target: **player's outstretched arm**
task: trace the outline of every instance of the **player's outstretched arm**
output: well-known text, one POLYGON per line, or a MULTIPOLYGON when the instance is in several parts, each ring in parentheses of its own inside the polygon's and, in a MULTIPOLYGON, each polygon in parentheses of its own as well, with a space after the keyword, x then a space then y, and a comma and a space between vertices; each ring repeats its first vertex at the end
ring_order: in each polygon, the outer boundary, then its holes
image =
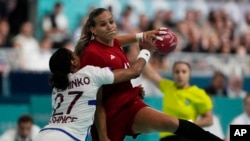
POLYGON ((160 74, 155 70, 154 69, 149 62, 145 67, 144 71, 143 72, 144 75, 158 87, 159 87, 160 83, 162 80, 163 79, 161 75, 160 77, 160 74))
POLYGON ((157 36, 157 34, 166 34, 168 33, 164 31, 160 31, 167 28, 161 27, 163 28, 148 31, 134 34, 124 35, 119 35, 115 37, 120 43, 121 45, 122 46, 137 42, 138 41, 145 41, 153 39, 157 39, 158 38, 158 40, 162 40, 158 37, 157 36))

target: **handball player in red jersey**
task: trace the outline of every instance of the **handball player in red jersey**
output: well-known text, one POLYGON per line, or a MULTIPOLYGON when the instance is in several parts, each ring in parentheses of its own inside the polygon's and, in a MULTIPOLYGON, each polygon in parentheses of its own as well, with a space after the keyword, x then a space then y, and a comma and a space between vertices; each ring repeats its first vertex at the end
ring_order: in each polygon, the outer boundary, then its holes
MULTIPOLYGON (((95 119, 95 125, 91 128, 92 140, 95 141, 123 141, 126 135, 135 137, 139 134, 144 133, 166 131, 171 132, 190 139, 194 141, 222 141, 221 139, 208 132, 205 131, 191 122, 184 120, 171 117, 148 106, 141 100, 140 95, 142 92, 141 88, 137 87, 133 88, 129 80, 118 84, 107 85, 103 86, 102 91, 103 96, 102 99, 102 104, 104 109, 100 108, 97 103, 97 115, 95 119), (106 126, 102 125, 105 123, 106 126)), ((154 30, 142 33, 138 33, 133 35, 121 36, 116 36, 117 30, 116 24, 113 19, 112 14, 107 10, 103 8, 97 8, 90 13, 89 18, 83 28, 82 34, 76 47, 75 51, 81 58, 81 63, 82 67, 89 65, 104 67, 110 67, 112 70, 115 69, 129 68, 129 63, 127 58, 122 49, 122 45, 134 42, 138 40, 151 41, 156 39, 156 36, 161 30, 154 30)))

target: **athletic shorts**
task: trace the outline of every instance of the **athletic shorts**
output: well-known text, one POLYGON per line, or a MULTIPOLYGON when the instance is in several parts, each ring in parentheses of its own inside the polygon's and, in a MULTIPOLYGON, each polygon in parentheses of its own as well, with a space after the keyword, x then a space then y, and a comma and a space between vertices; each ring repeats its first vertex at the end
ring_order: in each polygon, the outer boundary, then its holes
MULTIPOLYGON (((133 123, 134 123, 134 119, 138 111, 145 107, 149 107, 138 97, 130 104, 125 106, 118 111, 120 112, 115 114, 117 115, 107 115, 108 112, 106 113, 107 127, 108 136, 111 141, 123 141, 126 135, 129 136, 133 136, 133 138, 136 138, 138 134, 135 134, 132 129, 133 123)), ((99 141, 97 131, 95 125, 93 125, 91 129, 92 141, 99 141)))

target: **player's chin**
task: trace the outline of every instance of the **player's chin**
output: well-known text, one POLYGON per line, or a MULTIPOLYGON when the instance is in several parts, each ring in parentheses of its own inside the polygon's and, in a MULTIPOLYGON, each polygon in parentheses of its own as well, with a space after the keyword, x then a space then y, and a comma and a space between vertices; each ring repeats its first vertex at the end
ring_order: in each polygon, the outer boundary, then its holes
POLYGON ((179 88, 183 88, 185 85, 185 83, 183 82, 176 82, 177 87, 179 88))
POLYGON ((106 35, 109 36, 112 38, 114 38, 117 34, 117 32, 115 31, 111 32, 110 32, 106 35))
POLYGON ((113 34, 107 34, 106 37, 107 38, 110 40, 115 38, 117 34, 115 33, 111 33, 113 34))

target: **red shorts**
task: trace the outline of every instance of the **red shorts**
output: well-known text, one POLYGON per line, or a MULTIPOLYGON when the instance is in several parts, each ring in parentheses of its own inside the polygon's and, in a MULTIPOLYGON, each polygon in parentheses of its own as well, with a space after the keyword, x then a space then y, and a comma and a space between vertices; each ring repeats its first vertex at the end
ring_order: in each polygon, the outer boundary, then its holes
MULTIPOLYGON (((134 119, 136 115, 139 110, 145 107, 147 107, 147 106, 139 97, 135 99, 133 103, 119 110, 119 113, 116 113, 116 115, 111 115, 113 116, 106 115, 107 123, 107 128, 108 136, 111 141, 123 141, 126 135, 135 137, 139 134, 135 134, 132 129, 133 123, 134 123, 134 119)), ((93 125, 91 129, 92 141, 99 141, 99 140, 97 132, 96 127, 93 125)))

